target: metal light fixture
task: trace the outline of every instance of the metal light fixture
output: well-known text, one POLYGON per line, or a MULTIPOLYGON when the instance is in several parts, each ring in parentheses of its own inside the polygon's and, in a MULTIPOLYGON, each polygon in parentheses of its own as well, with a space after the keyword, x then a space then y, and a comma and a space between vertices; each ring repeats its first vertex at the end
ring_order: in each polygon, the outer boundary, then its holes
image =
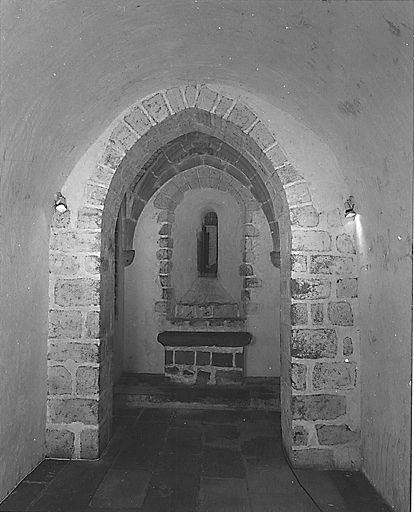
POLYGON ((55 209, 60 213, 65 213, 68 209, 66 198, 59 192, 57 192, 55 196, 55 209))
POLYGON ((354 209, 355 205, 353 196, 351 196, 345 201, 344 206, 345 210, 344 214, 346 218, 354 218, 356 215, 356 213, 354 209))

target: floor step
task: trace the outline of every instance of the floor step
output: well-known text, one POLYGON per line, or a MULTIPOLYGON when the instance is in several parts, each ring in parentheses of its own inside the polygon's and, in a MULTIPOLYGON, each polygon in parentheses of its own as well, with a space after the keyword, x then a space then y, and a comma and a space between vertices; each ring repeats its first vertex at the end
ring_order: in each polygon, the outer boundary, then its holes
POLYGON ((156 374, 124 374, 114 387, 114 409, 149 407, 159 407, 205 409, 247 409, 280 411, 280 378, 273 378, 251 377, 246 379, 242 385, 227 386, 209 385, 189 385, 173 383, 162 375, 156 374))

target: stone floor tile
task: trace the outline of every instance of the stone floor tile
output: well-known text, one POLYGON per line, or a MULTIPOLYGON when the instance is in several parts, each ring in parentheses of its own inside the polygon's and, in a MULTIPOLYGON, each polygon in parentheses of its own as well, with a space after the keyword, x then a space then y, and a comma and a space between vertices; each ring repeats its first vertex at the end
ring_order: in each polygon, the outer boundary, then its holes
POLYGON ((200 410, 186 409, 177 409, 175 415, 172 419, 170 426, 174 427, 187 428, 202 428, 202 423, 204 411, 200 410))
POLYGON ((246 460, 247 466, 247 477, 249 489, 252 493, 268 493, 286 491, 296 492, 300 487, 295 477, 287 463, 272 459, 259 459, 255 458, 246 460))
POLYGON ((113 418, 112 431, 112 437, 128 437, 134 425, 137 420, 137 418, 133 416, 116 416, 113 418))
POLYGON ((136 407, 133 407, 129 408, 115 408, 114 411, 114 416, 132 417, 136 418, 140 416, 141 414, 145 409, 136 407))
POLYGON ((197 454, 201 453, 201 445, 202 433, 199 429, 179 428, 169 428, 167 435, 166 441, 162 449, 162 453, 172 453, 183 452, 191 454, 197 454))
POLYGON ((203 415, 202 419, 203 423, 234 423, 238 421, 239 415, 237 411, 233 410, 207 410, 203 411, 203 415))
POLYGON ((146 442, 146 440, 138 439, 127 439, 113 461, 113 467, 119 469, 152 469, 155 465, 158 455, 161 446, 159 440, 150 441, 146 442))
POLYGON ((113 462, 123 446, 127 441, 125 437, 112 437, 106 447, 99 460, 103 462, 111 464, 113 462))
POLYGON ((155 489, 150 488, 147 494, 143 505, 140 512, 196 512, 197 508, 197 492, 181 490, 172 490, 167 487, 160 487, 155 489))
POLYGON ((258 493, 260 494, 251 493, 250 496, 252 507, 252 512, 321 512, 313 502, 311 498, 304 493, 297 493, 293 494, 290 492, 285 492, 283 493, 258 493))
POLYGON ((277 458, 281 460, 284 459, 281 443, 275 436, 257 436, 252 438, 241 443, 241 450, 244 457, 248 458, 252 457, 265 458, 277 458))
POLYGON ((155 468, 152 474, 150 484, 152 488, 168 488, 172 490, 184 490, 197 492, 198 491, 201 468, 201 460, 199 455, 180 452, 177 454, 160 454, 155 468))
POLYGON ((25 480, 17 486, 17 487, 0 505, 0 511, 5 512, 18 512, 26 510, 33 501, 40 496, 46 487, 46 482, 41 483, 29 482, 25 480))
POLYGON ((165 408, 147 408, 143 410, 143 412, 138 418, 138 422, 149 422, 166 423, 170 423, 173 417, 175 412, 173 409, 165 408))
POLYGON ((103 509, 138 508, 142 506, 149 483, 150 479, 150 471, 136 470, 110 469, 90 502, 90 506, 103 509))
POLYGON ((210 478, 202 478, 200 488, 198 512, 251 512, 249 498, 245 479, 236 479, 228 478, 224 479, 210 478))
POLYGON ((245 467, 240 452, 235 449, 224 447, 217 447, 205 445, 203 449, 202 458, 202 476, 205 477, 230 478, 245 478, 245 467))
POLYGON ((45 459, 25 478, 25 482, 49 482, 54 479, 59 472, 68 464, 69 460, 51 459, 45 459))
POLYGON ((224 424, 225 425, 206 425, 205 429, 204 438, 204 443, 226 446, 237 444, 240 438, 240 430, 236 426, 232 424, 228 425, 224 424))
POLYGON ((165 441, 166 435, 168 428, 168 423, 146 422, 136 422, 133 427, 129 434, 129 438, 138 440, 140 439, 145 442, 154 443, 157 441, 160 445, 165 441))

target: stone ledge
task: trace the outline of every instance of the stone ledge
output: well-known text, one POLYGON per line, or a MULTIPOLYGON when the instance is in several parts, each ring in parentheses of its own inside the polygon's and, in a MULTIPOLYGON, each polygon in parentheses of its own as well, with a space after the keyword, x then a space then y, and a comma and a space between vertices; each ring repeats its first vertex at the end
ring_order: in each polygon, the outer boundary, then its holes
POLYGON ((252 336, 249 332, 196 332, 174 331, 165 331, 157 335, 158 342, 164 346, 175 347, 189 347, 208 346, 231 347, 246 346, 251 342, 252 336))

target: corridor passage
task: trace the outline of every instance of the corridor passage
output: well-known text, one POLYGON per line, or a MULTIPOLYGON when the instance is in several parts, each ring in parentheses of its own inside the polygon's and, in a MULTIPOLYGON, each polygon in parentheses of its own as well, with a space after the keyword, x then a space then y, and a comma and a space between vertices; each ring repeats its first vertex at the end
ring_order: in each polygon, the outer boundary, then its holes
POLYGON ((333 471, 291 470, 285 459, 281 445, 280 413, 261 411, 177 409, 165 408, 118 410, 114 420, 114 435, 100 461, 74 461, 46 459, 30 474, 0 506, 1 512, 103 512, 111 510, 126 512, 390 512, 361 473, 333 471))

